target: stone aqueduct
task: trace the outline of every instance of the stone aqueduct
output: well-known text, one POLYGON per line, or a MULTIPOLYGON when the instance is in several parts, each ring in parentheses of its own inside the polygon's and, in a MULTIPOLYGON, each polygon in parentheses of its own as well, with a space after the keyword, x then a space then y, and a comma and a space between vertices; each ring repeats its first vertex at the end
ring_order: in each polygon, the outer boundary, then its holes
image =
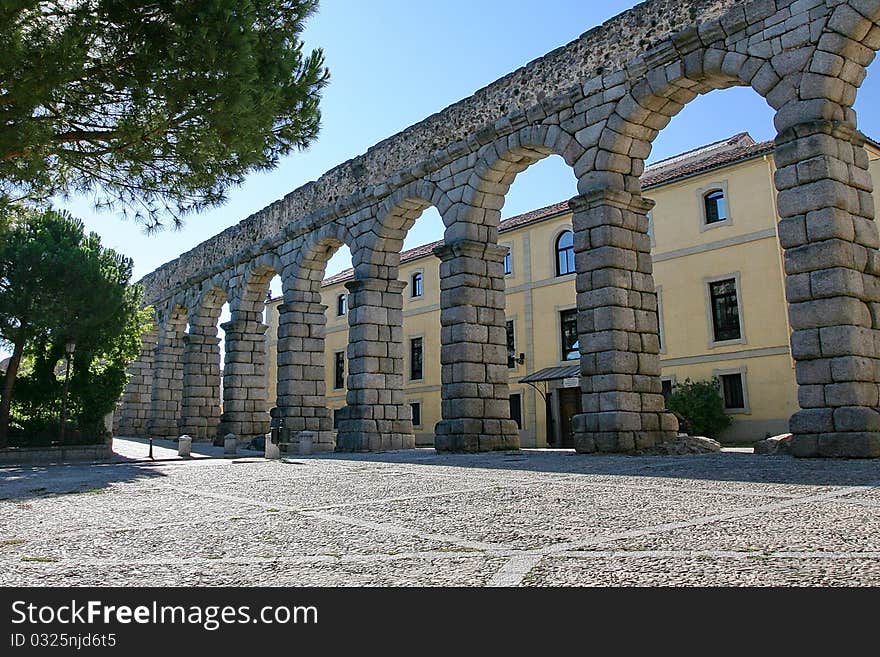
POLYGON ((413 430, 403 392, 402 287, 397 275, 403 237, 423 210, 434 205, 445 223, 445 245, 434 252, 441 261, 442 419, 435 429, 438 450, 477 451, 518 447, 518 434, 508 406, 502 249, 496 244, 501 207, 515 175, 549 154, 559 154, 577 175, 578 195, 570 201, 575 235, 583 413, 574 419, 577 451, 629 451, 668 439, 677 429, 676 419, 665 412, 659 377, 658 325, 646 215, 653 203, 641 196, 639 179, 654 138, 684 106, 700 94, 734 86, 751 86, 775 111, 779 236, 783 249, 791 340, 801 409, 791 419, 795 453, 801 456, 880 457, 880 255, 868 163, 852 103, 880 44, 880 0, 650 0, 350 160, 145 277, 146 300, 157 308, 157 328, 147 336, 116 416, 118 434, 172 436, 186 433, 205 439, 231 431, 244 438, 269 431, 269 406, 276 406, 283 439, 295 443, 301 431, 313 431, 323 449, 333 449, 332 419, 324 401, 324 312, 319 291, 327 258, 343 243, 351 248, 355 279, 350 283, 347 409, 338 429, 337 450, 381 450, 413 446, 413 430), (266 400, 262 313, 270 278, 281 275, 283 292, 278 339, 278 398, 266 400), (225 301, 230 303, 221 418, 218 316, 225 301))

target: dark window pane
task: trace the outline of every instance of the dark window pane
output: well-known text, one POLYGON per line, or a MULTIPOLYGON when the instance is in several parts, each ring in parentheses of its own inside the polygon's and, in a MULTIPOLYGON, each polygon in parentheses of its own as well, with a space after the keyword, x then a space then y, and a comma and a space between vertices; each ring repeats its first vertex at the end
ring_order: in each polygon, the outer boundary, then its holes
POLYGON ((568 274, 575 271, 575 256, 573 244, 573 233, 570 231, 564 231, 558 238, 556 244, 557 264, 556 262, 557 276, 568 274))
POLYGON ((341 316, 346 314, 347 308, 347 297, 344 293, 337 296, 337 316, 341 316))
POLYGON ((412 422, 413 426, 421 426, 421 403, 410 403, 411 410, 412 414, 412 422))
POLYGON ((504 274, 512 274, 512 254, 509 248, 504 258, 504 274))
POLYGON ((517 393, 509 396, 510 410, 510 417, 516 422, 519 429, 522 429, 522 418, 521 395, 517 393))
POLYGON ((339 423, 342 416, 343 408, 333 409, 333 429, 337 430, 339 427, 339 423))
POLYGON ((421 297, 423 294, 423 275, 420 271, 412 275, 411 283, 412 297, 421 297))
POLYGON ((577 324, 577 310, 573 309, 560 312, 561 326, 561 340, 563 360, 574 360, 580 357, 577 324))
POLYGON ((506 323, 507 355, 507 364, 508 368, 516 368, 516 349, 515 342, 514 321, 509 319, 506 323))
POLYGON ((724 401, 724 405, 726 409, 745 409, 742 375, 738 373, 720 376, 724 401))
POLYGON ((661 380, 662 389, 662 393, 665 399, 668 401, 669 397, 672 393, 673 388, 672 381, 667 379, 663 379, 665 380, 661 380))
POLYGON ((727 215, 726 202, 723 191, 717 190, 705 195, 704 199, 706 224, 710 224, 724 221, 728 218, 727 215))
POLYGON ((711 310, 713 322, 714 340, 717 342, 741 338, 737 297, 735 279, 726 280, 710 283, 711 310))
POLYGON ((335 369, 334 382, 334 388, 339 389, 343 388, 345 383, 345 356, 344 352, 336 352, 335 355, 334 371, 335 369))
POLYGON ((410 377, 412 379, 423 379, 423 357, 422 338, 413 338, 410 342, 410 364, 411 368, 410 377))

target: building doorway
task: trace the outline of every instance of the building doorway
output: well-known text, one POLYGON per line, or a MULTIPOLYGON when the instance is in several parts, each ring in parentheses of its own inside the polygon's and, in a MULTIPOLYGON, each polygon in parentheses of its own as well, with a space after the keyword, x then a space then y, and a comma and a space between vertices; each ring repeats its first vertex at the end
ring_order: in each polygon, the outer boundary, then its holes
POLYGON ((574 438, 572 424, 573 417, 581 412, 580 395, 580 390, 577 388, 560 388, 558 391, 559 407, 559 430, 558 434, 559 440, 556 447, 567 448, 574 448, 574 438))

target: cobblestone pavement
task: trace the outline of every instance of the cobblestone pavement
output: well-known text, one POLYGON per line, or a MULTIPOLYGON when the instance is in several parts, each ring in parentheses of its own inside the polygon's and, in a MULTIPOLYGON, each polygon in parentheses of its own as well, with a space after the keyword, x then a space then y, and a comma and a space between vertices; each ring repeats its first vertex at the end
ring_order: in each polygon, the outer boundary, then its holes
POLYGON ((156 462, 142 461, 147 449, 142 442, 116 440, 117 463, 0 468, 0 585, 258 585, 281 586, 314 585, 880 585, 880 463, 867 461, 800 460, 732 453, 694 457, 581 456, 572 452, 535 450, 477 455, 438 455, 431 449, 358 455, 332 454, 269 462, 251 453, 223 459, 219 450, 205 448, 201 458, 178 460, 170 445, 155 445, 156 462))

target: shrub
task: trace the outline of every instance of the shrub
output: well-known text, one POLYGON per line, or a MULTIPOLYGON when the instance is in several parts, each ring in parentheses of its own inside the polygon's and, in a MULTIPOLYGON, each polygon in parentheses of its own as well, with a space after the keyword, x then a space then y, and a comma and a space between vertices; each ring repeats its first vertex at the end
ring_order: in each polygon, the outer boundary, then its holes
POLYGON ((688 421, 694 434, 712 438, 717 440, 721 432, 731 424, 731 418, 725 413, 720 388, 720 381, 716 378, 703 381, 692 381, 688 378, 682 383, 675 386, 672 393, 667 400, 666 408, 681 415, 688 421))

